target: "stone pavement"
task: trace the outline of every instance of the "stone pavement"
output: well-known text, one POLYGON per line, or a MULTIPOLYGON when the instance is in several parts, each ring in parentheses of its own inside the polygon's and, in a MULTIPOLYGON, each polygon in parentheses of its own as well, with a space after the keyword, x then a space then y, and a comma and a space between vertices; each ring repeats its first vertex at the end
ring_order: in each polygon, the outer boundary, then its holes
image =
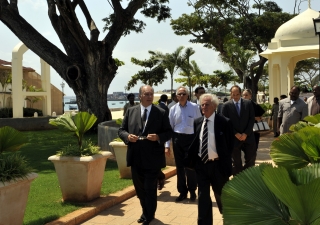
MULTIPOLYGON (((166 180, 165 187, 160 191, 158 191, 158 205, 155 217, 156 219, 151 222, 151 225, 179 225, 196 224, 197 216, 197 201, 191 202, 187 199, 180 203, 175 203, 175 199, 178 195, 176 188, 176 175, 166 180)), ((139 224, 135 221, 141 216, 141 209, 138 198, 134 196, 123 202, 113 206, 101 212, 97 215, 85 222, 78 224, 89 225, 102 225, 106 224, 111 225, 120 225, 139 224)), ((256 161, 257 165, 263 162, 271 162, 269 154, 269 148, 271 143, 274 139, 272 132, 268 132, 261 135, 258 153, 256 161)), ((213 203, 214 221, 214 225, 223 224, 222 216, 218 211, 218 209, 212 192, 211 196, 213 203)))

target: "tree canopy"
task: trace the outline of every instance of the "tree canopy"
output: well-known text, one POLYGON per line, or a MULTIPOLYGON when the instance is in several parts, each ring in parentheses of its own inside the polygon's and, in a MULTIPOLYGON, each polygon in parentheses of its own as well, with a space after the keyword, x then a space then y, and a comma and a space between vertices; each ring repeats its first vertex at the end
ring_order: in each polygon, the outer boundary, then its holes
POLYGON ((275 2, 269 1, 256 0, 251 6, 251 1, 247 0, 221 0, 217 1, 209 0, 189 0, 187 4, 195 10, 190 14, 183 14, 177 19, 171 20, 171 25, 174 31, 178 35, 192 35, 193 37, 189 42, 203 44, 204 47, 217 51, 220 55, 222 60, 228 64, 234 70, 241 80, 247 74, 247 87, 252 89, 255 94, 257 91, 258 82, 263 72, 263 69, 267 59, 259 55, 266 47, 280 25, 292 18, 292 15, 282 12, 282 10, 275 2), (247 62, 246 71, 239 66, 247 62), (254 52, 254 58, 248 57, 248 52, 254 52))
POLYGON ((115 76, 118 68, 117 64, 113 58, 113 51, 121 37, 128 34, 133 31, 140 32, 144 29, 145 25, 142 21, 135 19, 135 15, 139 11, 147 17, 156 18, 159 22, 170 17, 170 8, 166 5, 170 0, 130 0, 126 1, 112 0, 104 1, 110 5, 110 10, 106 10, 106 14, 105 20, 106 24, 104 28, 107 32, 99 39, 100 33, 84 0, 47 0, 48 12, 48 16, 54 29, 60 40, 64 49, 60 49, 41 34, 19 14, 18 0, 0 0, 0 20, 4 24, 30 49, 55 69, 60 76, 73 90, 76 96, 78 107, 80 111, 88 111, 94 113, 98 118, 97 123, 111 119, 111 114, 107 104, 107 94, 109 86, 115 76), (86 28, 81 25, 78 18, 77 12, 82 13, 86 21, 86 28), (88 36, 85 31, 90 31, 88 36), (111 12, 109 16, 107 12, 111 12))

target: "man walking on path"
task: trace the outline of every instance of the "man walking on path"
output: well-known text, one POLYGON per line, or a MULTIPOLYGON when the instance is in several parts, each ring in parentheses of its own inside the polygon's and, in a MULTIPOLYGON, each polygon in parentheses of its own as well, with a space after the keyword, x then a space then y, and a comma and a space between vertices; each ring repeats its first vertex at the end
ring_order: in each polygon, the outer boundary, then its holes
MULTIPOLYGON (((188 100, 189 93, 187 88, 182 86, 177 89, 176 94, 178 98, 178 103, 176 104, 170 109, 169 116, 170 123, 173 130, 172 144, 173 148, 176 166, 177 174, 177 188, 180 195, 176 198, 176 202, 180 202, 187 198, 188 191, 190 194, 190 200, 193 201, 196 199, 196 194, 197 184, 195 171, 185 169, 183 162, 187 155, 188 149, 193 139, 194 135, 194 126, 193 128, 194 119, 201 117, 201 115, 197 104, 193 103, 188 100)), ((170 141, 168 141, 165 146, 166 154, 170 155, 170 141)))
POLYGON ((221 198, 222 188, 229 179, 232 173, 232 160, 231 155, 233 148, 233 130, 231 121, 223 116, 215 113, 219 101, 216 96, 209 94, 203 94, 200 98, 200 104, 204 116, 196 119, 194 123, 195 137, 189 149, 188 156, 185 162, 187 167, 194 168, 196 172, 198 185, 198 225, 212 225, 213 223, 212 201, 210 195, 210 185, 215 193, 214 194, 220 212, 222 215, 222 207, 221 198))
POLYGON ((124 117, 123 122, 118 132, 119 137, 128 145, 127 156, 127 166, 131 166, 131 170, 133 183, 142 208, 142 215, 136 222, 147 225, 154 219, 157 206, 157 186, 158 176, 162 168, 166 166, 164 151, 164 143, 171 138, 172 132, 168 117, 163 109, 157 107, 152 104, 154 96, 154 91, 152 87, 148 85, 141 87, 139 91, 140 99, 141 104, 128 109, 124 117))

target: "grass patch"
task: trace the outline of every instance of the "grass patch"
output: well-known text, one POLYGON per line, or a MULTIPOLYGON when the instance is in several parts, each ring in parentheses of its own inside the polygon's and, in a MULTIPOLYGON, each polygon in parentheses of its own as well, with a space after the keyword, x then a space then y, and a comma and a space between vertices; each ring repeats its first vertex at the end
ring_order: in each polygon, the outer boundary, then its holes
MULTIPOLYGON (((23 132, 26 134, 29 143, 21 148, 20 152, 29 162, 31 166, 38 175, 38 177, 32 182, 25 214, 24 219, 24 225, 42 225, 56 219, 80 208, 86 206, 86 204, 74 203, 66 203, 62 202, 62 197, 57 176, 52 162, 47 160, 49 156, 53 155, 65 145, 71 143, 74 138, 66 134, 64 135, 59 130, 51 130, 47 131, 37 131, 23 132)), ((120 177, 116 162, 107 159, 107 161, 101 192, 102 195, 107 195, 123 189, 133 184, 131 179, 120 179, 120 177)), ((91 139, 93 143, 97 143, 97 134, 88 133, 84 136, 86 140, 91 139)))

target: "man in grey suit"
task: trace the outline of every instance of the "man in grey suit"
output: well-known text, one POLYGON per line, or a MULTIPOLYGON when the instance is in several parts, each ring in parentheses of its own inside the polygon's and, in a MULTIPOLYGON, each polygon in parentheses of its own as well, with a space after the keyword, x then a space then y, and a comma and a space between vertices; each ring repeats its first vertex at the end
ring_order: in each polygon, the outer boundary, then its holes
POLYGON ((247 168, 255 165, 256 153, 256 147, 255 140, 253 132, 253 127, 255 119, 255 115, 253 106, 250 100, 241 99, 241 89, 238 85, 235 85, 230 89, 231 93, 231 100, 227 101, 223 106, 222 111, 222 115, 223 115, 231 120, 233 126, 234 138, 234 146, 232 154, 233 166, 233 176, 239 173, 243 170, 247 168), (245 163, 243 167, 241 156, 241 150, 245 151, 244 152, 245 163))
POLYGON ((280 132, 280 135, 289 132, 289 130, 290 126, 301 121, 305 117, 308 115, 308 106, 303 100, 299 98, 300 90, 301 89, 297 86, 293 86, 290 90, 289 96, 291 97, 284 99, 279 102, 278 124, 280 132))
POLYGON ((320 113, 320 86, 315 85, 313 88, 313 94, 315 94, 307 99, 308 111, 308 115, 315 115, 319 113, 320 113))
POLYGON ((164 151, 164 143, 170 139, 172 134, 172 130, 169 119, 164 110, 151 104, 153 103, 154 89, 150 86, 146 85, 141 87, 139 91, 140 99, 141 104, 128 109, 123 119, 123 122, 118 132, 119 137, 128 145, 127 156, 127 166, 131 166, 132 178, 134 186, 142 208, 142 214, 137 222, 146 225, 150 223, 154 218, 157 205, 157 184, 158 176, 162 168, 166 166, 164 151))

